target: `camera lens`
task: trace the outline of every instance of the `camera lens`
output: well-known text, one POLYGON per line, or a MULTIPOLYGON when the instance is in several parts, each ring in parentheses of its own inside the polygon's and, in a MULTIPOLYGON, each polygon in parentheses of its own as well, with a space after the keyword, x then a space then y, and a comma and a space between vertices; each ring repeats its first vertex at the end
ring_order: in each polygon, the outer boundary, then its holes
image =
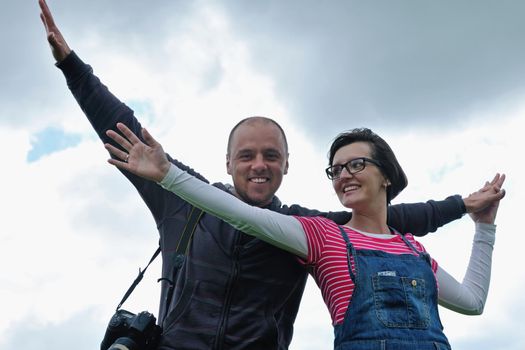
POLYGON ((126 337, 122 337, 120 338, 119 338, 110 346, 108 350, 138 350, 139 348, 137 344, 130 338, 126 337))

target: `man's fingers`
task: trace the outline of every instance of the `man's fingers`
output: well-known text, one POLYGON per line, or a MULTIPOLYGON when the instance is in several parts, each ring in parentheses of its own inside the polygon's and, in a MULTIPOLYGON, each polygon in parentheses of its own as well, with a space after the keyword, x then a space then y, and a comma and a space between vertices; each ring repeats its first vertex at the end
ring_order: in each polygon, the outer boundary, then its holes
POLYGON ((506 178, 506 175, 504 174, 502 174, 495 183, 495 185, 501 188, 506 178))
POLYGON ((499 177, 499 173, 496 173, 496 174, 492 180, 490 182, 491 185, 497 184, 495 183, 497 182, 499 177))
POLYGON ((48 26, 45 18, 43 14, 44 13, 40 13, 40 18, 43 24, 46 31, 47 33, 48 31, 48 26))
POLYGON ((497 192, 495 195, 497 199, 498 200, 502 199, 505 195, 506 193, 504 189, 499 190, 499 188, 497 192))
POLYGON ((43 24, 46 32, 48 36, 47 35, 49 41, 49 36, 51 33, 49 24, 48 20, 44 14, 45 13, 40 13, 40 17, 43 24))
POLYGON ((495 189, 495 192, 489 196, 488 201, 490 203, 497 203, 502 199, 505 197, 506 191, 503 189, 495 189))
POLYGON ((45 23, 47 29, 50 25, 54 25, 54 23, 53 18, 49 9, 46 2, 42 0, 40 0, 39 3, 41 10, 41 18, 44 23, 45 23))
POLYGON ((48 23, 53 24, 53 18, 50 10, 45 0, 39 0, 39 5, 41 9, 42 13, 45 17, 48 22, 48 23))

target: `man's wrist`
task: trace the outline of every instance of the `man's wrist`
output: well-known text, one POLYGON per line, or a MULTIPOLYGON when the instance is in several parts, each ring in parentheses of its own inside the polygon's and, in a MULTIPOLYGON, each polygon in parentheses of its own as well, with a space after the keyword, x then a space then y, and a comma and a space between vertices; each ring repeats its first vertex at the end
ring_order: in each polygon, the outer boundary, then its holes
POLYGON ((458 202, 460 207, 461 212, 462 210, 462 215, 469 213, 469 208, 472 208, 468 206, 469 204, 468 202, 467 204, 468 198, 462 198, 461 196, 457 195, 456 198, 458 198, 458 202))
POLYGON ((469 213, 471 212, 473 207, 470 199, 468 198, 470 197, 465 197, 467 198, 462 198, 462 204, 464 211, 464 213, 469 213))

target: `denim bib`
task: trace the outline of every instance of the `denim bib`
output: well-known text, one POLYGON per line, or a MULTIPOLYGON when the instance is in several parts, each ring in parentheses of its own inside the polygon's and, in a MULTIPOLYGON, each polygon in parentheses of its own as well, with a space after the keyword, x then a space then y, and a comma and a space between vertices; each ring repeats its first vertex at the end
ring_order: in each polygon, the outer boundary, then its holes
POLYGON ((436 279, 431 268, 430 258, 427 253, 418 252, 404 236, 400 236, 408 247, 418 255, 404 254, 397 255, 375 250, 355 249, 343 228, 339 227, 346 244, 349 274, 355 286, 353 294, 342 324, 335 326, 335 334, 334 349, 342 350, 450 350, 450 346, 444 333, 438 312, 436 279), (353 258, 355 269, 355 273, 350 266, 353 258))

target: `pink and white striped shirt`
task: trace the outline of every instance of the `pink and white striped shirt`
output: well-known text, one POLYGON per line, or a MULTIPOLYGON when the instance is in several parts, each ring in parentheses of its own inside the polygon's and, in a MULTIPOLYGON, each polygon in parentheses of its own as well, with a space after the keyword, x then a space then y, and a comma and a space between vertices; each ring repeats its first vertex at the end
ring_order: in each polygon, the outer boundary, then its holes
MULTIPOLYGON (((323 217, 296 217, 302 225, 307 238, 308 252, 306 264, 312 266, 312 275, 321 290, 323 298, 329 310, 333 325, 342 324, 354 290, 354 284, 350 277, 348 270, 346 245, 338 226, 334 222, 323 217)), ((392 235, 387 238, 378 238, 366 235, 346 226, 342 226, 356 250, 365 249, 382 251, 393 254, 417 254, 409 248, 399 235, 392 235)), ((412 234, 404 235, 417 251, 425 252, 425 248, 420 243, 415 241, 412 234)), ((437 264, 432 258, 432 269, 435 275, 437 269, 437 264)), ((354 266, 352 261, 352 270, 354 266)))

